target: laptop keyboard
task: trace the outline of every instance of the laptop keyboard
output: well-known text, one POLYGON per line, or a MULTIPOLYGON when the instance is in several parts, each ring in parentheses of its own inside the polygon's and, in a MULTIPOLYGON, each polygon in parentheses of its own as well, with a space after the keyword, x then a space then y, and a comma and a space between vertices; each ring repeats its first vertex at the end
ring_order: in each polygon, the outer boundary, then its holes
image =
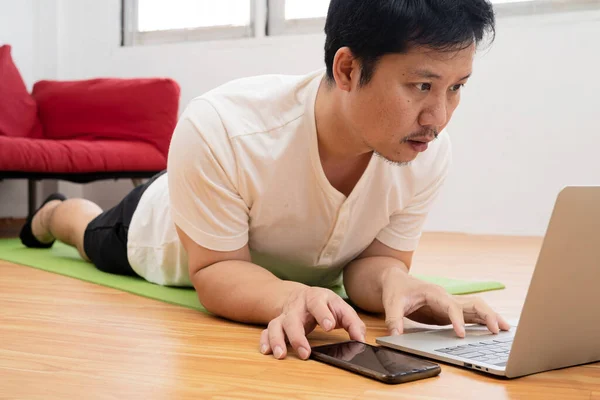
POLYGON ((508 360, 509 353, 513 342, 513 338, 507 338, 505 339, 491 340, 468 344, 459 346, 436 349, 435 351, 477 362, 483 362, 494 365, 505 366, 508 360))

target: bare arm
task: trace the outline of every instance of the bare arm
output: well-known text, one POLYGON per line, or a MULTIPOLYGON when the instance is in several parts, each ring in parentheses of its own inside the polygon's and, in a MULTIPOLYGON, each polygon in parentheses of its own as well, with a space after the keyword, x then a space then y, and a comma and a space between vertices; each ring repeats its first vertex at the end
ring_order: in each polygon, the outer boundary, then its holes
POLYGON ((393 250, 375 239, 372 244, 358 257, 347 266, 344 270, 344 285, 347 293, 351 300, 358 306, 366 311, 379 313, 384 312, 383 295, 383 288, 385 282, 391 279, 408 279, 408 272, 412 262, 413 252, 402 252, 393 250), (394 278, 389 275, 398 275, 394 278))
POLYGON ((337 295, 328 289, 314 288, 295 282, 281 280, 263 268, 252 263, 249 250, 247 245, 240 250, 229 252, 218 252, 207 249, 197 244, 177 227, 178 234, 187 252, 191 279, 201 303, 210 311, 220 316, 245 323, 268 324, 267 329, 263 330, 260 339, 260 349, 263 354, 272 354, 280 360, 287 355, 286 337, 301 359, 307 359, 310 354, 310 345, 306 337, 318 324, 326 331, 343 327, 350 335, 351 339, 364 341, 365 326, 353 309, 337 295))
POLYGON ((187 253, 191 280, 197 292, 200 301, 211 313, 233 320, 247 323, 266 324, 281 314, 285 301, 295 292, 307 287, 303 284, 281 280, 265 269, 251 263, 250 253, 247 245, 240 250, 229 252, 218 252, 207 249, 196 244, 183 232, 177 227, 178 234, 187 253))
POLYGON ((452 324, 458 336, 464 337, 465 333, 464 326, 465 322, 483 324, 492 332, 496 333, 500 330, 510 330, 510 325, 479 298, 450 296, 442 287, 419 280, 408 273, 411 265, 413 253, 394 250, 375 240, 357 259, 349 264, 344 271, 344 283, 350 299, 363 309, 373 312, 385 312, 386 323, 391 334, 403 333, 403 318, 407 317, 418 322, 441 325, 452 324))

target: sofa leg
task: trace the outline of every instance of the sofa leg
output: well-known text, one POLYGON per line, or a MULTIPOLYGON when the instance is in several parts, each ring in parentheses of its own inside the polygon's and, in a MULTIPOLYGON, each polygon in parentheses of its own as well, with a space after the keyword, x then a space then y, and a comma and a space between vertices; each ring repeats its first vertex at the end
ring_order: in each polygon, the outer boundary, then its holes
POLYGON ((135 187, 137 187, 143 184, 143 180, 139 178, 132 178, 132 182, 135 187))
POLYGON ((32 215, 35 211, 37 207, 37 181, 33 180, 28 180, 28 215, 32 215))

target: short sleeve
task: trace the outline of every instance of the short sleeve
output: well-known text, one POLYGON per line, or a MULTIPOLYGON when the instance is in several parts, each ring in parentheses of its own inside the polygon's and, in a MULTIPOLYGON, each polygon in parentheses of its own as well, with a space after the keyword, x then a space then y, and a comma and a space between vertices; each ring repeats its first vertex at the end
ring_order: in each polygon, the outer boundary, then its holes
POLYGON ((239 194, 236 158, 227 133, 218 113, 207 100, 197 99, 192 101, 180 118, 172 137, 168 159, 168 182, 172 219, 176 225, 200 246, 216 251, 232 251, 242 248, 248 241, 248 206, 239 194))
POLYGON ((410 203, 400 211, 393 213, 390 217, 390 223, 383 229, 379 233, 376 238, 385 245, 399 251, 412 251, 416 250, 422 234, 422 230, 429 212, 438 196, 448 175, 452 161, 450 143, 446 137, 446 144, 439 155, 436 171, 432 176, 428 184, 421 188, 419 192, 415 194, 410 203))

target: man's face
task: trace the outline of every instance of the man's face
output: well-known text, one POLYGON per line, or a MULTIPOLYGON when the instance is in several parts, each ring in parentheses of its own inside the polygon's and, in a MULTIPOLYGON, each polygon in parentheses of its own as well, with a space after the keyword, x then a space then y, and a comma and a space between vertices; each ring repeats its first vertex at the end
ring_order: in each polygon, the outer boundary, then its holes
POLYGON ((381 58, 369 83, 361 87, 354 87, 347 99, 344 110, 345 116, 350 123, 352 134, 369 148, 391 162, 405 164, 415 159, 420 152, 427 151, 427 143, 435 139, 441 130, 445 128, 459 103, 461 88, 466 82, 471 73, 475 49, 475 44, 463 50, 447 52, 442 52, 420 47, 414 48, 407 53, 387 55, 381 58))

